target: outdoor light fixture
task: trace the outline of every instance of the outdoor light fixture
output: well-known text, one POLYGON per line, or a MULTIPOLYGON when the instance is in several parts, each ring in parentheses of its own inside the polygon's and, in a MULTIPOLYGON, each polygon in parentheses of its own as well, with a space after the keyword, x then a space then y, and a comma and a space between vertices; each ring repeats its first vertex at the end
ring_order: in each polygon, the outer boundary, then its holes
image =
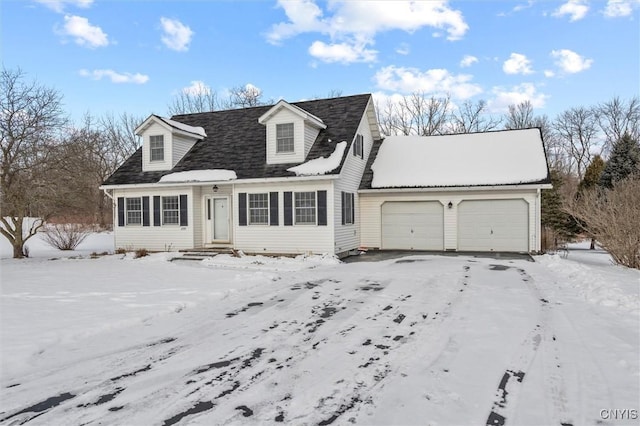
POLYGON ((452 202, 450 201, 447 206, 448 206, 448 207, 450 210, 453 206, 452 202))
POLYGON ((218 191, 218 186, 216 185, 214 185, 213 188, 212 187, 214 193, 217 193, 218 191))

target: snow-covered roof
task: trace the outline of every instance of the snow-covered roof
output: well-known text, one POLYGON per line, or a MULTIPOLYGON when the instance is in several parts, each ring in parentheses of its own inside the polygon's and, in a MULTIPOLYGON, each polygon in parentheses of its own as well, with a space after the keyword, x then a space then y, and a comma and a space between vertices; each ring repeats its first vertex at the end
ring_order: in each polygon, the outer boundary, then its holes
POLYGON ((297 166, 289 168, 287 170, 294 173, 298 176, 323 175, 332 171, 339 167, 347 144, 346 140, 336 144, 334 152, 328 157, 322 157, 310 160, 297 166))
POLYGON ((540 129, 509 130, 479 133, 433 136, 391 136, 384 140, 371 167, 373 174, 371 188, 500 185, 538 183, 548 178, 548 169, 540 129))
POLYGON ((183 131, 188 133, 192 133, 201 137, 204 138, 207 136, 203 127, 196 127, 184 124, 174 120, 172 120, 164 117, 156 116, 160 119, 172 127, 183 131))
POLYGON ((207 136, 205 131, 203 127, 198 127, 189 125, 173 120, 153 114, 152 114, 141 124, 134 130, 137 135, 141 135, 154 121, 163 123, 171 128, 176 129, 182 132, 190 134, 196 136, 200 139, 206 138, 207 136))
POLYGON ((165 175, 160 178, 159 182, 169 183, 180 182, 209 182, 233 180, 237 179, 235 171, 220 169, 210 169, 208 170, 197 170, 178 172, 165 175))

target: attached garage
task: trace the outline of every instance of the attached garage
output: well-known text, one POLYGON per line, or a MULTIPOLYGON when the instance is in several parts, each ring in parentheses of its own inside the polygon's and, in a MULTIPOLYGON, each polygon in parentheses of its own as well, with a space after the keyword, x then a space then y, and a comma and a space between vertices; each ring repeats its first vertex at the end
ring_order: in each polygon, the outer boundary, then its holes
POLYGON ((541 250, 541 190, 552 188, 540 128, 431 136, 390 136, 374 144, 359 188, 359 215, 361 247, 372 249, 395 249, 496 252, 536 252, 541 250))
POLYGON ((436 250, 440 251, 444 249, 443 205, 437 201, 400 201, 396 202, 385 202, 381 207, 382 249, 425 250, 436 250))
POLYGON ((505 199, 501 200, 464 200, 458 204, 458 251, 492 251, 529 252, 528 236, 529 232, 529 204, 523 199, 505 199))

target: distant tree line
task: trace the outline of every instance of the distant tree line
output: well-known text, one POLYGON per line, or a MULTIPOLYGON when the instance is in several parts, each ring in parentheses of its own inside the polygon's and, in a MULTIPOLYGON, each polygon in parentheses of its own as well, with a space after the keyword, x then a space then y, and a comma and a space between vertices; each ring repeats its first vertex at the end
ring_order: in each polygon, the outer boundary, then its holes
MULTIPOLYGON (((432 135, 539 127, 542 133, 554 188, 543 192, 542 222, 546 232, 546 247, 551 248, 580 234, 593 238, 610 251, 616 251, 612 230, 597 224, 616 224, 617 230, 626 236, 626 255, 614 256, 621 263, 637 267, 640 247, 639 215, 640 203, 628 205, 637 196, 640 162, 640 100, 637 96, 627 99, 616 97, 597 105, 573 107, 551 118, 546 115, 536 115, 530 101, 509 106, 506 114, 499 116, 490 114, 486 100, 467 101, 455 106, 449 97, 436 97, 417 92, 375 104, 382 135, 432 135), (586 213, 609 213, 606 218, 593 218, 586 213), (608 209, 614 202, 627 204, 608 209)), ((12 243, 15 257, 26 256, 24 243, 41 229, 47 221, 90 222, 106 228, 112 223, 112 202, 97 187, 140 147, 140 141, 133 131, 145 118, 125 113, 96 116, 86 113, 80 123, 72 123, 65 112, 61 93, 30 79, 21 69, 3 69, 0 78, 0 233, 12 243), (24 218, 39 218, 27 224, 24 218)), ((213 91, 179 92, 167 107, 167 115, 172 115, 265 105, 260 89, 248 84, 231 88, 224 97, 213 91)), ((341 91, 331 90, 328 97, 341 96, 341 91)))

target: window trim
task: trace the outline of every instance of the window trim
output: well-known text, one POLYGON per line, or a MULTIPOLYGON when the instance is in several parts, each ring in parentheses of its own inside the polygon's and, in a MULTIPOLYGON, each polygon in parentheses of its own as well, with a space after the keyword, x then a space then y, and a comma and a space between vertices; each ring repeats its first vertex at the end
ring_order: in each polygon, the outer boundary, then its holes
POLYGON ((318 226, 318 191, 294 191, 293 194, 293 225, 308 226, 318 226), (313 208, 314 222, 298 222, 298 209, 306 209, 310 211, 311 207, 299 207, 297 204, 299 194, 313 194, 313 201, 314 203, 313 208))
POLYGON ((149 162, 165 162, 165 152, 164 135, 149 135, 149 162), (161 150, 161 158, 154 158, 154 152, 158 153, 157 152, 161 150), (161 143, 161 147, 155 146, 154 148, 154 143, 156 144, 161 143))
POLYGON ((254 226, 269 226, 271 217, 270 216, 271 207, 270 198, 270 192, 261 193, 247 193, 247 225, 254 226), (253 222, 251 212, 253 210, 266 210, 266 222, 253 222), (256 195, 260 195, 265 196, 266 202, 266 207, 251 207, 251 198, 256 195))
POLYGON ((166 195, 161 197, 160 205, 161 209, 161 222, 162 226, 180 226, 180 199, 179 195, 166 195), (173 211, 177 212, 176 218, 176 222, 174 224, 173 222, 167 223, 165 219, 165 212, 170 212, 168 211, 173 211), (165 198, 176 198, 176 209, 165 209, 165 198))
POLYGON ((143 214, 142 197, 125 197, 125 210, 124 208, 125 216, 125 226, 143 226, 143 214), (139 212, 139 222, 133 224, 129 219, 129 213, 139 212), (139 204, 139 209, 129 209, 129 200, 138 200, 139 204))
POLYGON ((353 155, 357 157, 363 158, 364 150, 364 140, 363 135, 357 133, 354 143, 353 155))
POLYGON ((295 125, 292 121, 288 123, 277 123, 275 126, 275 130, 276 152, 278 154, 295 154, 295 125), (278 130, 284 128, 280 126, 291 126, 291 136, 279 136, 278 130), (282 150, 279 143, 286 139, 288 141, 290 138, 291 142, 291 150, 282 150))

